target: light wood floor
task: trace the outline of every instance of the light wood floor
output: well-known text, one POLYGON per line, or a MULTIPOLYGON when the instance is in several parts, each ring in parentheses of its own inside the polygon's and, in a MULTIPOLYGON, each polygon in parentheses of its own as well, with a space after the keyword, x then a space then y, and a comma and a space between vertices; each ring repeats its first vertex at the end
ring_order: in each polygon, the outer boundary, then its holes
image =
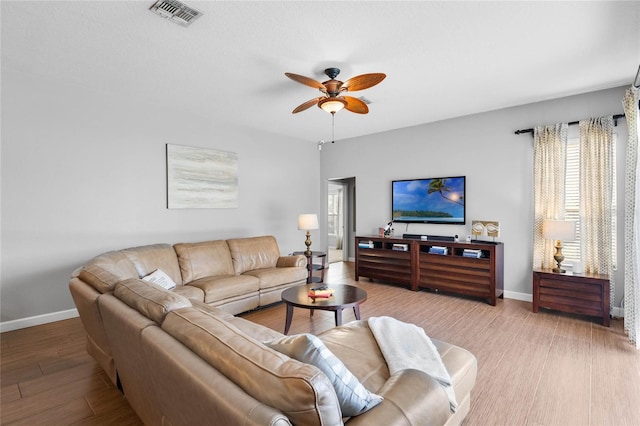
MULTIPOLYGON (((353 281, 353 263, 336 263, 330 265, 326 282, 356 284, 368 292, 368 300, 361 305, 361 317, 388 315, 422 326, 429 336, 468 348, 478 359, 479 368, 477 382, 472 392, 471 411, 464 425, 640 425, 640 353, 629 344, 623 332, 622 320, 614 319, 609 329, 589 319, 545 311, 533 315, 530 303, 501 299, 495 308, 477 300, 426 292, 416 292, 367 280, 353 281)), ((85 334, 78 318, 5 333, 1 337, 1 425, 140 425, 140 421, 122 396, 85 350, 85 334)), ((317 311, 311 319, 308 311, 296 308, 290 333, 310 332, 318 333, 334 326, 331 312, 317 311)), ((244 318, 282 331, 285 314, 284 305, 278 305, 246 314, 244 318)), ((352 312, 345 312, 344 322, 354 319, 352 312)))

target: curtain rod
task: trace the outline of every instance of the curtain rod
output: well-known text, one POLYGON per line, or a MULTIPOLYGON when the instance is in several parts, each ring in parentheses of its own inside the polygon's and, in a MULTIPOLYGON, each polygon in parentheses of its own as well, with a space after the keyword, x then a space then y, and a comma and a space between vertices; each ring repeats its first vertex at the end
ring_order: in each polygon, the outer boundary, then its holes
MULTIPOLYGON (((516 130, 514 133, 517 135, 525 133, 532 133, 532 135, 534 131, 533 127, 528 129, 524 129, 516 130)), ((621 118, 625 118, 625 114, 624 113, 622 114, 617 114, 612 116, 615 125, 617 126, 617 120, 621 118)), ((573 121, 566 124, 570 125, 575 125, 579 124, 579 121, 573 121)))

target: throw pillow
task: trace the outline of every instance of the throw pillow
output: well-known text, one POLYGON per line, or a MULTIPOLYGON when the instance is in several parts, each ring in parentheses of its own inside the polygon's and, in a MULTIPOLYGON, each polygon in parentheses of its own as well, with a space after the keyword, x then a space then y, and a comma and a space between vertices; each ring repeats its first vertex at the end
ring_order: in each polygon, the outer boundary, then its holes
POLYGON ((142 278, 142 279, 146 281, 151 282, 164 288, 170 290, 176 287, 176 283, 164 272, 160 269, 156 269, 155 271, 148 275, 142 278))
POLYGON ((273 349, 299 361, 313 365, 320 369, 329 379, 333 385, 339 401, 343 416, 348 417, 356 416, 365 412, 381 402, 383 398, 368 391, 346 367, 324 344, 320 339, 313 335, 307 333, 283 337, 265 342, 265 344, 273 349))

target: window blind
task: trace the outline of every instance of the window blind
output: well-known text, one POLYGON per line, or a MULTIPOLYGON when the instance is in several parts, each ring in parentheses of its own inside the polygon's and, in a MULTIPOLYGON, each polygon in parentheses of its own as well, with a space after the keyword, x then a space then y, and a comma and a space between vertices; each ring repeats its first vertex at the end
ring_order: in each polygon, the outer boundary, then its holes
MULTIPOLYGON (((576 222, 576 237, 575 241, 563 241, 563 253, 567 262, 574 262, 581 261, 581 237, 580 212, 580 139, 576 137, 567 140, 565 175, 565 220, 571 220, 576 222)), ((616 221, 617 201, 616 190, 614 189, 612 196, 612 257, 614 269, 617 261, 616 250, 617 219, 616 221)), ((617 135, 614 133, 613 142, 613 187, 616 188, 616 145, 617 135)))

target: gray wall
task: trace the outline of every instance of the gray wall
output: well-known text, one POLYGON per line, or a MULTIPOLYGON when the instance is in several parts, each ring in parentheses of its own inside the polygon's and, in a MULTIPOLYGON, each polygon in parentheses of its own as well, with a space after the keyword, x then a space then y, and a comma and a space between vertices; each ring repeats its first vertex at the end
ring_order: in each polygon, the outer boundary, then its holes
MULTIPOLYGON (((337 177, 356 176, 356 228, 358 235, 372 235, 391 218, 391 181, 397 179, 422 178, 467 175, 467 224, 463 226, 424 224, 395 224, 396 236, 405 233, 466 236, 470 234, 471 220, 500 220, 501 234, 498 240, 505 243, 505 295, 514 299, 531 300, 531 273, 533 236, 533 138, 531 134, 515 135, 513 131, 535 126, 623 112, 621 102, 625 87, 608 90, 478 114, 382 133, 325 144, 321 152, 322 198, 326 199, 326 181, 337 177)), ((618 182, 619 194, 623 194, 624 153, 627 137, 626 121, 622 119, 616 129, 618 136, 618 182)), ((622 273, 617 273, 616 306, 622 298, 622 273)), ((623 214, 619 214, 619 242, 622 243, 623 214)), ((624 253, 619 247, 618 258, 621 265, 624 253)))
MULTIPOLYGON (((276 235, 282 254, 304 249, 304 233, 297 230, 297 214, 319 210, 319 153, 314 143, 286 139, 279 135, 257 134, 249 128, 233 128, 174 110, 163 109, 139 99, 116 99, 96 88, 64 87, 43 77, 2 71, 2 177, 1 318, 4 330, 13 328, 17 320, 74 309, 67 285, 71 272, 88 259, 105 251, 149 243, 190 241, 271 234, 276 235), (166 180, 165 147, 167 143, 211 148, 236 152, 239 160, 239 207, 235 209, 191 209, 167 210, 166 205, 166 180)), ((312 231, 312 239, 318 238, 319 231, 312 231)))
MULTIPOLYGON (((303 249, 304 234, 295 228, 298 213, 319 211, 323 229, 311 232, 315 247, 327 247, 325 225, 327 179, 356 177, 356 233, 372 234, 389 220, 391 179, 460 175, 467 175, 468 219, 500 220, 505 251, 505 286, 508 297, 530 298, 532 229, 532 136, 513 134, 514 129, 621 112, 621 100, 625 87, 480 114, 327 144, 319 152, 315 143, 286 139, 279 135, 259 134, 248 128, 236 128, 147 103, 140 99, 117 99, 95 88, 61 86, 43 77, 8 71, 2 73, 1 244, 0 305, 2 330, 22 326, 61 318, 56 313, 72 311, 74 307, 67 288, 70 273, 89 258, 108 250, 159 242, 176 242, 270 234, 277 236, 282 253, 303 249), (166 210, 165 147, 167 143, 204 147, 238 152, 239 161, 239 205, 238 209, 166 210)), ((429 225, 396 225, 396 234, 406 232, 464 236, 470 232, 470 222, 465 226, 429 225)), ((621 160, 626 136, 626 122, 622 119, 618 128, 621 160)), ((620 277, 616 304, 622 296, 620 277)))

